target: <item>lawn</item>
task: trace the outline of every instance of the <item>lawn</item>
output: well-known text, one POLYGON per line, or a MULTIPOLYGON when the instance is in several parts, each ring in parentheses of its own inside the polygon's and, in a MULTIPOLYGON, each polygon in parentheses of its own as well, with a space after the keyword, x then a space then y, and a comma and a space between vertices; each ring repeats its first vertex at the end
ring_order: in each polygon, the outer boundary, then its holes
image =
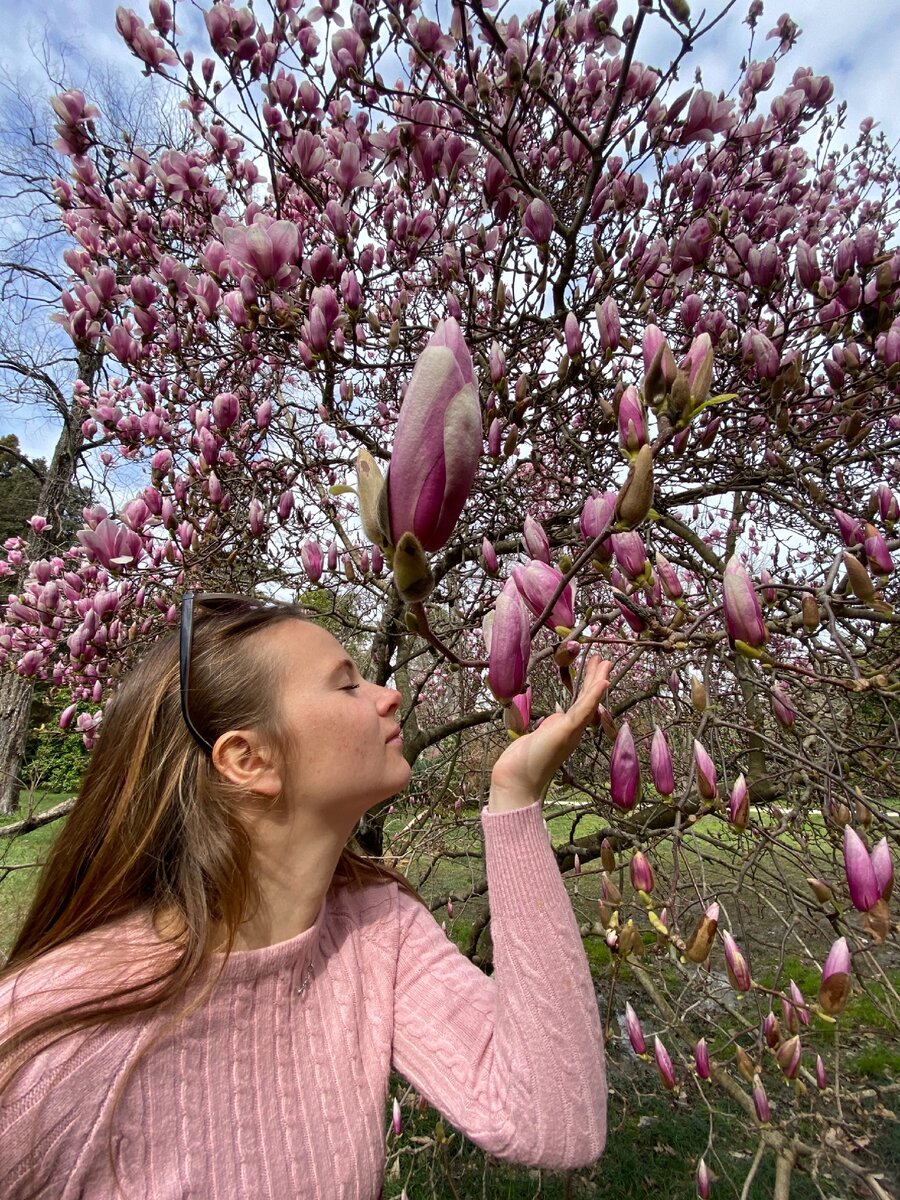
MULTIPOLYGON (((695 1200, 694 1167, 704 1153, 713 1174, 713 1196, 740 1196, 756 1143, 755 1129, 718 1095, 690 1084, 674 1098, 660 1088, 653 1063, 638 1061, 614 1019, 608 1051, 610 1094, 608 1151, 599 1164, 579 1172, 556 1174, 513 1167, 491 1160, 441 1121, 433 1109, 420 1107, 401 1079, 392 1080, 392 1092, 402 1100, 404 1127, 399 1137, 389 1133, 385 1200, 399 1200, 404 1188, 410 1200, 444 1200, 596 1197, 600 1200, 646 1200, 648 1189, 671 1200, 695 1200)), ((478 812, 464 810, 456 825, 433 832, 415 833, 417 810, 398 806, 386 825, 392 848, 403 852, 399 863, 431 904, 455 894, 452 918, 442 904, 434 913, 459 945, 466 947, 488 904, 484 897, 463 898, 483 876, 478 812)), ((900 1081, 900 1047, 882 1009, 885 986, 875 983, 867 996, 857 989, 841 1022, 845 1086, 867 1078, 876 1086, 900 1081)), ((0 948, 8 947, 32 893, 37 869, 61 826, 57 822, 0 844, 0 948)), ((817 995, 819 971, 792 953, 765 953, 768 936, 764 925, 754 940, 753 977, 766 986, 783 987, 792 977, 809 998, 817 995)), ((616 986, 614 1009, 620 1012, 627 998, 647 1008, 627 963, 615 962, 601 935, 587 934, 584 944, 604 1013, 613 980, 616 986)), ((699 842, 713 839, 722 860, 704 866, 709 894, 731 885, 728 859, 740 846, 715 817, 697 823, 684 842, 684 860, 700 867, 699 842)), ((585 929, 596 921, 600 883, 599 862, 593 861, 577 876, 569 871, 567 883, 579 921, 585 929)), ((556 846, 596 832, 604 823, 593 811, 546 809, 549 832, 556 846)), ((868 1150, 888 1180, 900 1177, 900 1123, 888 1119, 871 1122, 877 1134, 868 1150)), ((818 1194, 811 1182, 797 1172, 792 1183, 791 1200, 847 1200, 840 1182, 818 1194)), ((805 1061, 831 1047, 835 1029, 815 1018, 804 1034, 805 1061)), ((763 1200, 773 1194, 773 1159, 767 1153, 745 1200, 763 1200)), ((34 799, 34 811, 44 811, 67 797, 46 794, 34 799)), ((634 901, 625 871, 616 873, 627 904, 634 901)), ((900 968, 887 971, 888 983, 900 989, 900 968)), ((772 1101, 778 1105, 778 1080, 768 1079, 772 1101)), ((789 842, 783 869, 794 870, 789 842)), ((25 814, 0 819, 0 829, 25 814)), ((768 909, 761 902, 758 915, 764 922, 768 909)), ((812 1129, 799 1129, 803 1136, 817 1136, 812 1129)), ((720 1047, 711 1043, 714 1060, 720 1047)))
MULTIPOLYGON (((6 953, 31 900, 38 874, 37 868, 44 860, 62 824, 58 821, 13 838, 0 837, 0 954, 6 953)), ((17 823, 33 813, 43 812, 70 798, 68 794, 38 793, 23 800, 23 805, 18 812, 10 816, 0 816, 0 835, 4 827, 17 823)))

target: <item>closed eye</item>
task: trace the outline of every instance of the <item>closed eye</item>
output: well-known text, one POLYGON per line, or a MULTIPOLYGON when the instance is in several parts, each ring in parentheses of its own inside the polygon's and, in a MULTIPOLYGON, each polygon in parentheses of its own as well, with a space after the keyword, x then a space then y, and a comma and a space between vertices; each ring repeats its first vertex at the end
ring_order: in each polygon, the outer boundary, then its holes
POLYGON ((339 690, 357 690, 361 686, 357 683, 351 685, 347 685, 339 690))

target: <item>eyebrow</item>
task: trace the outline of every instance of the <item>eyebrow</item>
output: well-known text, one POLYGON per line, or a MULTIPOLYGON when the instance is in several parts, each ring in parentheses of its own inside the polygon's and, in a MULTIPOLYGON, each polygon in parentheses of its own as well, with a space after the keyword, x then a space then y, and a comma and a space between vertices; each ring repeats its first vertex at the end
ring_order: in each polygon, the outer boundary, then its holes
POLYGON ((353 674, 356 669, 356 665, 348 656, 339 661, 333 669, 328 672, 327 678, 329 681, 339 676, 344 671, 348 669, 353 674))

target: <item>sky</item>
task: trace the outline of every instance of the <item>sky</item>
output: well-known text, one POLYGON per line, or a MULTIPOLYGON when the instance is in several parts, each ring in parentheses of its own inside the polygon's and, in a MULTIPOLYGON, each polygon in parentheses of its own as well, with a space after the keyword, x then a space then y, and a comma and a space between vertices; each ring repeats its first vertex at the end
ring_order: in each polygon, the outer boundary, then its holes
MULTIPOLYGON (((802 64, 832 78, 836 96, 848 102, 847 137, 852 142, 861 119, 871 115, 895 143, 900 139, 900 87, 897 65, 900 60, 900 3, 896 0, 851 0, 839 0, 781 0, 765 3, 751 56, 764 59, 775 45, 764 38, 782 12, 787 11, 803 31, 797 50, 789 56, 789 71, 802 64)), ((0 77, 8 83, 22 77, 42 78, 37 61, 43 41, 56 53, 64 48, 69 76, 76 85, 86 78, 90 65, 110 66, 125 78, 137 79, 140 68, 115 30, 116 0, 13 0, 0 0, 0 28, 4 29, 0 52, 0 77)), ((747 52, 749 32, 743 20, 749 0, 739 0, 734 9, 703 42, 683 74, 685 86, 691 83, 694 65, 702 68, 704 85, 714 91, 731 88, 742 56, 747 52)), ((16 432, 27 454, 49 456, 56 438, 55 422, 40 414, 11 411, 0 394, 0 433, 16 432)), ((179 0, 176 10, 177 23, 201 57, 209 49, 199 10, 190 0, 179 0)), ((669 62, 669 45, 653 31, 658 22, 646 22, 649 33, 635 57, 654 66, 669 62)), ((724 0, 708 0, 704 7, 712 15, 725 7, 724 0)), ((146 0, 138 0, 133 6, 140 17, 148 19, 146 0)), ((533 0, 515 0, 516 9, 524 13, 533 8, 533 0)), ((630 0, 620 0, 620 16, 634 9, 630 0)), ((693 11, 700 11, 698 0, 690 0, 693 11)), ((349 8, 349 0, 341 0, 341 10, 349 8)))

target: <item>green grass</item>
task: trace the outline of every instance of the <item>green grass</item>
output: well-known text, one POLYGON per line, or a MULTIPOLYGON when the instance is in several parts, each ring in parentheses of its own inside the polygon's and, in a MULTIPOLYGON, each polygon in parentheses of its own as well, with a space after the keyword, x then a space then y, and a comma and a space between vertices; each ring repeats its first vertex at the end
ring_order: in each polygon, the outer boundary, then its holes
MULTIPOLYGON (((609 1137, 607 1151, 597 1164, 579 1171, 557 1173, 510 1166, 483 1155, 428 1108, 420 1113, 410 1101, 403 1106, 404 1128, 399 1137, 388 1134, 388 1171, 384 1200, 399 1200, 403 1189, 417 1200, 453 1200, 484 1196, 496 1200, 523 1200, 540 1197, 549 1200, 594 1196, 598 1200, 647 1200, 648 1194, 671 1200, 696 1200, 695 1173, 699 1158, 704 1155, 714 1176, 713 1195, 739 1195, 756 1147, 742 1136, 742 1116, 726 1105, 708 1111, 701 1105, 691 1107, 657 1093, 636 1097, 619 1064, 610 1060, 609 1137), (442 1129, 445 1142, 434 1144, 437 1128, 442 1129), (712 1125, 714 1153, 708 1151, 712 1125)), ((749 1200, 770 1200, 774 1186, 774 1160, 767 1154, 749 1193, 749 1200)), ((791 1200, 813 1200, 818 1196, 811 1182, 797 1173, 792 1181, 791 1200)), ((402 1096, 407 1088, 401 1079, 393 1079, 393 1093, 402 1096)))
MULTIPOLYGON (((414 1200, 467 1200, 471 1197, 505 1200, 593 1197, 602 1200, 647 1200, 648 1191, 667 1200, 696 1200, 694 1174, 699 1157, 705 1154, 713 1176, 713 1196, 739 1196, 755 1147, 755 1130, 717 1095, 678 1101, 661 1092, 652 1063, 640 1063, 620 1046, 616 1028, 608 1057, 610 1086, 609 1149, 600 1163, 583 1171, 559 1174, 509 1166, 488 1158, 448 1126, 444 1143, 433 1141, 438 1115, 431 1108, 418 1112, 411 1097, 404 1105, 404 1130, 398 1139, 389 1133, 385 1200, 399 1200, 403 1187, 414 1200), (712 1130, 713 1155, 707 1151, 712 1130)), ((895 1030, 873 1000, 855 988, 839 1026, 846 1083, 900 1081, 900 1052, 894 1040, 895 1030)), ((429 902, 453 892, 464 896, 483 873, 478 812, 466 811, 459 825, 445 830, 402 866, 417 884, 435 856, 448 851, 471 851, 462 857, 440 859, 421 888, 429 902)), ((32 893, 38 871, 28 865, 42 861, 62 825, 58 822, 12 840, 0 839, 0 950, 8 946, 32 893)), ((766 986, 786 988, 792 977, 809 1000, 815 1000, 819 983, 819 968, 788 955, 778 972, 773 949, 768 962, 758 951, 754 959, 755 978, 766 986)), ((872 1119, 873 1140, 868 1155, 890 1179, 900 1172, 900 1123, 872 1119)), ((591 810, 563 815, 548 808, 548 828, 556 846, 594 833, 605 823, 591 810)), ((457 944, 465 945, 488 902, 484 896, 455 902, 452 920, 444 909, 435 912, 457 944)), ((599 863, 592 863, 577 880, 570 872, 567 883, 580 921, 595 921, 599 863)), ((728 853, 738 849, 737 837, 715 818, 706 818, 685 834, 684 853, 699 856, 699 836, 713 836, 728 853)), ((585 937, 585 951, 602 996, 608 991, 614 960, 602 936, 585 937)), ((832 1050, 835 1028, 816 1019, 804 1033, 804 1061, 810 1066, 817 1051, 832 1050)), ((774 1189, 774 1164, 767 1154, 749 1194, 750 1200, 768 1200, 774 1189)), ((635 983, 627 963, 619 963, 615 1010, 621 1010, 635 983)), ((791 1200, 814 1200, 817 1194, 808 1180, 797 1171, 792 1182, 791 1200)), ((397 834, 416 812, 403 808, 390 817, 387 832, 397 834)), ((67 797, 45 794, 35 799, 34 809, 41 812, 67 797)), ((777 1080, 766 1067, 766 1079, 773 1102, 778 1104, 777 1080)), ((876 1002, 887 998, 883 983, 870 984, 876 1002)), ((891 984, 900 990, 900 970, 886 970, 891 984)), ((392 1093, 405 1094, 403 1081, 392 1080, 392 1093)), ((707 868, 706 882, 714 887, 720 880, 707 868)), ((0 820, 0 826, 22 818, 23 812, 0 820)), ((672 987, 677 976, 659 964, 672 987)), ((714 1060, 720 1049, 712 1038, 714 1060)), ((732 1058, 730 1045, 721 1061, 732 1058)))
MULTIPOLYGON (((60 820, 10 839, 0 837, 0 954, 7 951, 30 903, 38 877, 37 865, 42 864, 62 825, 60 820)), ((51 808, 69 798, 68 794, 36 793, 14 814, 0 817, 0 828, 21 821, 26 815, 51 808)))

